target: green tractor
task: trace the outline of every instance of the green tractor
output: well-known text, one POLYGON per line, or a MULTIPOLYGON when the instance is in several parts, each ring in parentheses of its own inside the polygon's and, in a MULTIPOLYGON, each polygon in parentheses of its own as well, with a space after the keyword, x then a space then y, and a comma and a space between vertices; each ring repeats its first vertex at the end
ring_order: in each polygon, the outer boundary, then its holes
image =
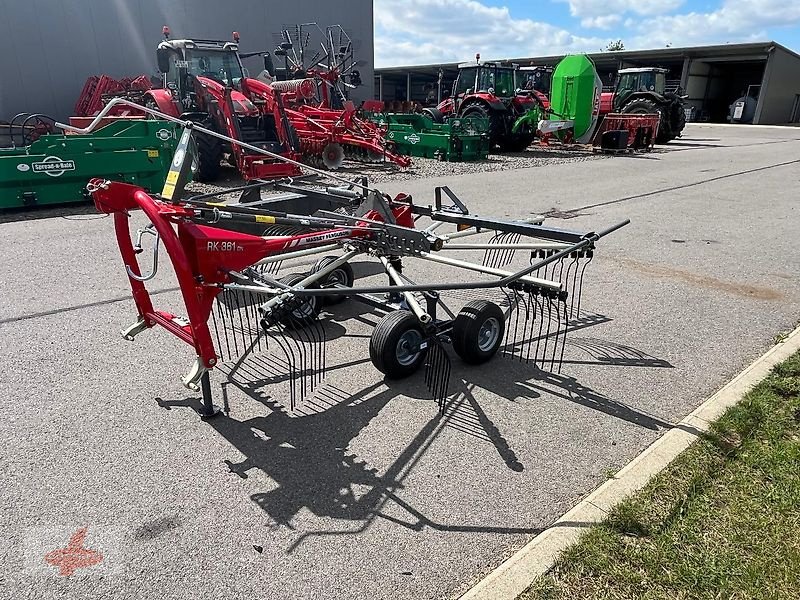
POLYGON ((601 94, 600 114, 616 113, 631 114, 660 114, 660 122, 655 143, 664 144, 680 136, 685 126, 684 98, 679 87, 676 91, 666 91, 666 79, 667 69, 649 67, 620 69, 615 92, 601 94))

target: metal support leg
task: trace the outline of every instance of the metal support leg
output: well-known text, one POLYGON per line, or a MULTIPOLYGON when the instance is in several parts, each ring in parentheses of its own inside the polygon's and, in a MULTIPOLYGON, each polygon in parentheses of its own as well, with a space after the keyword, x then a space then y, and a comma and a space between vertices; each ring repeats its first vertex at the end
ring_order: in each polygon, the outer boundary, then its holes
POLYGON ((205 419, 213 417, 217 415, 221 412, 221 409, 213 404, 211 386, 209 373, 207 370, 202 376, 200 381, 202 394, 202 406, 200 412, 201 418, 205 419))

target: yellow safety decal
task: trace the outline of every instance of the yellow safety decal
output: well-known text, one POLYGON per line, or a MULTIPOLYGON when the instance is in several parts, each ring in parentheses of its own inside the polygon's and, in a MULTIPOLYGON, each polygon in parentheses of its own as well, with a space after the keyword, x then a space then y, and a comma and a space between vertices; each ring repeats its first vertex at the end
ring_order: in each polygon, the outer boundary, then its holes
POLYGON ((157 150, 147 150, 148 159, 149 158, 158 158, 159 156, 159 151, 157 150))
POLYGON ((271 216, 260 215, 256 215, 255 218, 256 222, 262 223, 275 224, 275 218, 271 216))
POLYGON ((167 184, 170 184, 174 186, 177 182, 178 181, 179 173, 178 171, 170 171, 167 176, 166 181, 167 184))
POLYGON ((173 196, 175 189, 175 185, 168 183, 163 188, 161 196, 166 199, 171 200, 173 196))

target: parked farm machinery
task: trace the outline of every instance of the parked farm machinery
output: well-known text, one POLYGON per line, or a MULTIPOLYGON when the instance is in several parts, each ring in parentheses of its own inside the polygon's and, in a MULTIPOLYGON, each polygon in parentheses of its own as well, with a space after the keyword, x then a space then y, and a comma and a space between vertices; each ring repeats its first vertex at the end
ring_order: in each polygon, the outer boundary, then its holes
POLYGON ((126 105, 115 104, 115 112, 103 111, 106 115, 121 114, 144 115, 140 104, 174 118, 192 120, 218 133, 223 137, 197 136, 198 162, 195 178, 202 182, 215 181, 219 176, 223 157, 236 168, 246 180, 278 178, 300 174, 301 170, 295 163, 280 161, 224 140, 234 139, 291 159, 299 158, 299 142, 283 107, 281 95, 262 80, 246 77, 238 51, 239 34, 234 32, 233 41, 190 39, 171 40, 169 26, 163 28, 164 39, 156 49, 157 61, 162 80, 160 87, 148 86, 141 76, 126 86, 107 77, 90 78, 85 85, 76 107, 77 114, 93 116, 101 106, 113 98, 123 98, 134 102, 126 105))
MULTIPOLYGON (((290 410, 310 395, 325 375, 327 339, 322 307, 349 297, 385 314, 370 336, 369 355, 374 366, 389 378, 407 377, 424 367, 426 384, 442 412, 446 404, 451 363, 445 345, 452 344, 454 352, 467 364, 481 364, 499 353, 547 369, 561 368, 568 321, 578 315, 585 271, 598 240, 627 224, 628 220, 598 232, 571 231, 544 226, 541 219, 511 220, 473 215, 449 188, 435 188, 433 204, 420 204, 404 193, 393 198, 362 182, 320 172, 346 185, 326 188, 312 187, 295 181, 253 182, 242 187, 241 204, 222 204, 213 193, 184 197, 183 186, 190 174, 193 135, 221 136, 213 130, 169 117, 185 129, 161 195, 151 194, 134 185, 97 178, 88 186, 98 210, 114 216, 116 235, 139 315, 122 334, 128 340, 157 325, 189 345, 197 357, 182 383, 203 393, 203 416, 215 415, 209 371, 227 361, 237 368, 254 352, 273 353, 272 365, 284 365, 289 383, 290 410), (164 246, 174 269, 186 309, 186 317, 155 309, 145 284, 157 275, 159 246, 164 246), (377 261, 390 284, 355 285, 350 261, 357 256, 377 261), (474 300, 455 313, 443 298, 451 290, 499 290, 504 301, 474 300), (453 271, 452 280, 416 283, 406 273, 411 262, 444 265, 453 271), (311 255, 323 257, 310 270, 277 277, 277 267, 285 261, 311 255), (145 274, 139 263, 142 239, 154 237, 152 270, 145 274), (132 242, 129 226, 130 211, 140 208, 150 221, 132 242), (451 258, 452 252, 484 250, 481 263, 451 258), (508 268, 517 251, 530 252, 529 264, 521 268, 508 268), (465 243, 463 238, 485 232, 492 236, 485 243, 465 243), (260 198, 265 185, 286 193, 280 197, 260 198), (431 222, 425 229, 416 228, 420 218, 431 222), (467 272, 480 273, 484 277, 470 281, 467 272), (444 226, 454 226, 455 232, 441 233, 444 226)), ((293 160, 274 154, 275 160, 293 160)))
POLYGON ((527 130, 534 131, 543 142, 548 142, 553 136, 566 143, 592 143, 604 150, 617 151, 632 149, 651 149, 659 127, 660 113, 654 110, 648 113, 635 111, 624 114, 601 114, 602 83, 591 59, 585 55, 568 55, 559 62, 552 74, 550 90, 551 95, 549 106, 534 106, 514 122, 513 131, 527 130))
POLYGON ((610 113, 629 115, 658 114, 660 118, 655 138, 656 143, 665 144, 679 136, 685 127, 684 97, 680 90, 666 91, 666 79, 667 69, 647 67, 621 69, 618 73, 616 88, 613 93, 605 93, 601 94, 600 113, 604 116, 610 113))
POLYGON ((360 64, 353 56, 353 44, 343 28, 337 24, 323 29, 316 23, 306 23, 282 31, 279 44, 273 55, 283 59, 284 66, 278 69, 269 56, 265 57, 265 70, 276 79, 271 84, 274 89, 283 94, 288 118, 298 135, 300 150, 304 157, 320 163, 330 169, 339 169, 345 157, 370 162, 387 160, 402 168, 410 166, 410 159, 398 152, 396 144, 384 136, 385 132, 374 123, 360 117, 353 103, 348 98, 347 90, 361 85, 360 75, 356 67, 360 64), (309 47, 312 39, 320 42, 320 49, 313 51, 309 47))
POLYGON ((101 177, 130 183, 155 192, 161 188, 178 142, 174 123, 152 120, 114 120, 85 135, 67 135, 57 132, 52 119, 39 115, 20 115, 6 125, 0 125, 0 209, 17 208, 50 204, 62 204, 86 201, 86 183, 93 177, 101 177))
POLYGON ((297 134, 299 141, 299 149, 306 161, 318 162, 332 170, 338 169, 346 158, 370 162, 389 161, 402 168, 410 166, 412 160, 399 152, 397 144, 376 124, 359 116, 352 102, 346 100, 344 109, 333 109, 302 104, 286 110, 287 117, 297 134))
POLYGON ((489 124, 487 119, 476 117, 456 117, 449 119, 444 123, 436 123, 425 113, 401 113, 381 112, 371 114, 370 119, 386 130, 385 137, 395 144, 399 152, 407 155, 438 159, 444 161, 466 161, 486 159, 489 153, 489 124))
POLYGON ((444 122, 445 118, 478 117, 488 119, 490 144, 493 149, 496 145, 501 150, 522 151, 533 141, 535 132, 523 127, 514 128, 515 121, 534 106, 543 105, 546 101, 541 94, 532 90, 523 90, 519 87, 522 83, 517 65, 506 66, 490 62, 481 62, 479 53, 475 63, 461 63, 451 94, 434 109, 430 108, 422 109, 436 122, 444 122))

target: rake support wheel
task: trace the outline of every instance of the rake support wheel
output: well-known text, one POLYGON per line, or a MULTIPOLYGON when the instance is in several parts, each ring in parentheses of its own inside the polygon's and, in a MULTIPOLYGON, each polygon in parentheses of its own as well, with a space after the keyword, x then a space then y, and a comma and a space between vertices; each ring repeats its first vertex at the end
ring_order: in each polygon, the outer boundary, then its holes
MULTIPOLYGON (((344 263, 329 273, 325 280, 319 282, 320 287, 332 287, 337 284, 352 288, 355 278, 352 266, 348 263, 344 263)), ((347 299, 347 296, 341 295, 335 295, 327 296, 323 295, 321 297, 323 305, 331 305, 338 304, 347 299)), ((326 256, 318 261, 314 266, 313 271, 318 271, 322 269, 332 262, 339 258, 335 256, 326 256)))
POLYGON ((484 363, 491 359, 497 352, 502 342, 505 329, 505 319, 502 309, 495 303, 484 300, 474 300, 465 305, 454 320, 452 336, 453 349, 464 362, 475 365, 484 363))
POLYGON ((425 335, 418 319, 409 311, 400 310, 392 312, 383 317, 374 330, 370 339, 370 358, 374 366, 390 379, 399 379, 411 375, 423 365, 427 349, 419 347, 425 340, 425 335))
MULTIPOLYGON (((288 312, 280 320, 287 328, 294 329, 306 326, 316 321, 321 308, 321 298, 318 296, 299 296, 288 312)), ((279 281, 289 286, 294 286, 306 277, 304 274, 294 273, 282 277, 279 281)))

